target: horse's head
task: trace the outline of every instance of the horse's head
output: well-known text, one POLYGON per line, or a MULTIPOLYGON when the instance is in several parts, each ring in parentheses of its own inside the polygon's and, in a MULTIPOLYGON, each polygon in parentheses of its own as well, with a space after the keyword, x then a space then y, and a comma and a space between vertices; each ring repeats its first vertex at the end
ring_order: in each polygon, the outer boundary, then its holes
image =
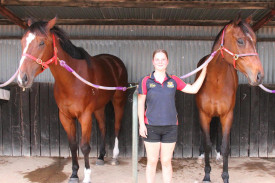
POLYGON ((22 48, 22 56, 20 62, 18 77, 18 84, 20 87, 27 88, 31 87, 33 82, 34 78, 44 70, 47 65, 46 63, 53 59, 54 52, 53 39, 52 35, 50 31, 54 26, 56 22, 56 18, 54 18, 48 22, 37 22, 33 23, 30 21, 28 21, 29 28, 22 38, 21 42, 22 48))
POLYGON ((264 73, 262 65, 256 50, 256 36, 250 25, 251 18, 250 17, 243 21, 239 17, 227 25, 225 27, 221 32, 220 37, 220 42, 216 44, 221 43, 221 51, 223 56, 225 60, 231 64, 238 70, 244 74, 248 79, 250 85, 259 85, 263 81, 264 73))

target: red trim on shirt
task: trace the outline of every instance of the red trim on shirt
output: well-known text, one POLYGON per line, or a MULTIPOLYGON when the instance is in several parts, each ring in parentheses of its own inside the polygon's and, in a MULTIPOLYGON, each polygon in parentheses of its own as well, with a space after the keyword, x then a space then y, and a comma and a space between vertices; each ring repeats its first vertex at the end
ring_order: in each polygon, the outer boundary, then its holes
POLYGON ((147 90, 146 83, 149 78, 149 76, 148 76, 144 77, 144 79, 142 81, 142 94, 146 95, 147 94, 147 90))
POLYGON ((145 124, 149 124, 148 119, 146 116, 146 112, 145 110, 144 116, 144 120, 145 124))
POLYGON ((177 84, 177 90, 181 90, 185 88, 186 84, 184 81, 183 81, 178 77, 174 75, 172 75, 171 78, 175 80, 177 84))

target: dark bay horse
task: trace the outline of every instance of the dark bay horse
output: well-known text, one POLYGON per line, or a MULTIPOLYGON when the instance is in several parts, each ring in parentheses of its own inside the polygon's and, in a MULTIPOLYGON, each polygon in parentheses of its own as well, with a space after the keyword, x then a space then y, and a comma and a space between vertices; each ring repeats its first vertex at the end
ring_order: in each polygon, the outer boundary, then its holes
POLYGON ((126 102, 126 92, 119 90, 107 90, 97 89, 87 85, 80 81, 71 73, 59 65, 59 59, 65 61, 77 73, 85 79, 94 84, 106 86, 127 86, 128 80, 127 71, 122 61, 118 58, 112 55, 106 54, 99 55, 92 57, 82 48, 74 46, 63 31, 56 26, 56 17, 48 22, 38 22, 32 23, 29 21, 29 28, 22 38, 21 42, 23 53, 20 62, 20 70, 18 76, 18 83, 20 87, 27 88, 31 87, 35 77, 42 72, 45 68, 49 67, 55 80, 54 87, 54 96, 59 109, 59 118, 67 134, 72 155, 72 174, 70 178, 70 182, 78 182, 78 176, 77 174, 79 167, 77 156, 77 146, 75 118, 81 123, 81 140, 80 144, 81 150, 84 155, 85 166, 84 173, 84 178, 83 182, 90 182, 90 166, 89 164, 90 140, 92 125, 92 113, 96 118, 101 132, 102 142, 100 148, 100 154, 96 164, 104 164, 105 148, 105 132, 106 134, 104 111, 106 104, 111 100, 114 106, 115 118, 115 146, 113 152, 113 163, 117 165, 117 157, 119 153, 118 144, 118 137, 124 110, 124 106, 126 102))
MULTIPOLYGON (((229 137, 233 119, 233 111, 235 104, 236 93, 238 85, 238 81, 237 70, 243 73, 248 79, 250 85, 255 86, 261 83, 264 76, 264 72, 259 58, 256 52, 256 36, 249 24, 251 19, 247 18, 245 21, 237 18, 225 26, 217 36, 212 48, 212 52, 218 50, 212 61, 208 64, 206 78, 200 90, 196 95, 196 102, 199 112, 200 123, 202 131, 203 131, 205 156, 205 174, 203 182, 210 182, 210 175, 211 167, 209 161, 209 153, 211 149, 210 132, 210 122, 213 117, 219 117, 222 129, 222 141, 221 152, 223 156, 223 167, 222 178, 224 183, 229 183, 228 165, 229 145, 229 137)), ((210 55, 208 55, 201 59, 198 65, 202 64, 210 55)))

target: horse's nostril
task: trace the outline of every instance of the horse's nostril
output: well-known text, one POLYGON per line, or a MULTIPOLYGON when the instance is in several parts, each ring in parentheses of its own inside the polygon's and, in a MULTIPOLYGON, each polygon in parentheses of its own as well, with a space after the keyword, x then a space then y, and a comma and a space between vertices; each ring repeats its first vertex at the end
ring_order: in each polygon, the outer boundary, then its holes
POLYGON ((22 82, 24 85, 27 84, 28 80, 27 75, 25 74, 22 79, 22 82))
POLYGON ((262 82, 263 76, 262 78, 261 73, 260 71, 257 75, 257 82, 260 83, 262 82))

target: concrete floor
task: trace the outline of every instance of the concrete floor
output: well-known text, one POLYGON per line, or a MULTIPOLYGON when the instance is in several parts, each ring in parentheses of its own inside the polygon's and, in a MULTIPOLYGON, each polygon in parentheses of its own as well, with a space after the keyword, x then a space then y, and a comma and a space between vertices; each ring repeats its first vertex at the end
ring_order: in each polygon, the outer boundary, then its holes
MULTIPOLYGON (((36 157, 0 157, 0 183, 67 183, 71 172, 71 158, 58 158, 36 157)), ((229 158, 229 165, 230 183, 275 183, 275 159, 249 158, 229 158)), ((91 176, 92 183, 132 183, 132 171, 131 160, 130 158, 124 159, 120 158, 120 165, 116 166, 109 165, 110 159, 107 158, 105 166, 95 166, 95 158, 91 158, 90 161, 92 171, 91 176)), ((204 171, 203 165, 197 163, 196 159, 173 159, 173 182, 196 183, 202 182, 204 171)), ((221 175, 222 167, 220 164, 216 164, 214 160, 211 160, 212 165, 211 179, 212 183, 222 183, 221 175)), ((146 158, 140 158, 138 165, 138 183, 146 183, 145 178, 146 158)), ((78 161, 80 166, 79 173, 80 183, 83 179, 83 170, 84 162, 82 158, 78 161)), ((159 163, 157 168, 156 183, 161 183, 162 181, 161 167, 159 163)))

